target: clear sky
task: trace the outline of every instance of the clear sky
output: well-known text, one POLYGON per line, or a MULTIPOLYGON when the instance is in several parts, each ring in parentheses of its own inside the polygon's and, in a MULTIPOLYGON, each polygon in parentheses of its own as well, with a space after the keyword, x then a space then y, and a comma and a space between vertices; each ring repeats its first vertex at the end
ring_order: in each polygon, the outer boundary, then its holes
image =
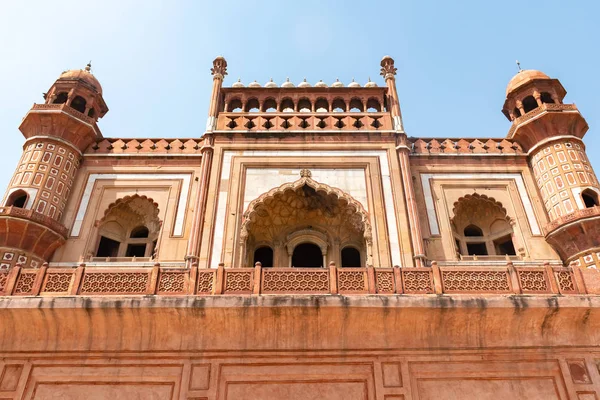
POLYGON ((347 84, 353 77, 362 84, 370 77, 382 86, 378 61, 387 53, 396 60, 398 88, 406 131, 410 136, 433 137, 505 137, 510 125, 501 112, 507 83, 517 70, 516 59, 527 69, 538 69, 560 80, 568 92, 565 102, 576 103, 591 127, 585 139, 592 162, 600 174, 600 82, 599 75, 600 5, 597 1, 371 1, 154 1, 103 0, 99 1, 12 1, 0 1, 0 131, 4 142, 0 148, 0 188, 3 192, 18 161, 24 140, 17 127, 33 102, 43 103, 43 95, 63 70, 83 67, 93 59, 93 72, 101 82, 110 112, 98 123, 105 137, 199 137, 204 130, 212 80, 209 70, 216 55, 223 55, 229 63, 227 87, 240 77, 245 84, 255 80, 263 84, 271 78, 280 84, 288 77, 296 84, 306 77, 309 82, 340 80, 347 84))

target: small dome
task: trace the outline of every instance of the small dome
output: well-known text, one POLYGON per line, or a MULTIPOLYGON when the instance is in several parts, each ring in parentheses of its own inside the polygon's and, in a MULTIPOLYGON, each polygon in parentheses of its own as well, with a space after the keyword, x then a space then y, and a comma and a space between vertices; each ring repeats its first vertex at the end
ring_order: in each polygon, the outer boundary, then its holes
POLYGON ((316 87, 327 87, 327 84, 321 80, 314 85, 316 87))
POLYGON ((354 78, 353 78, 351 83, 347 86, 350 88, 357 88, 362 86, 359 83, 355 82, 354 78))
POLYGON ((239 80, 235 82, 232 86, 234 88, 242 88, 246 86, 241 82, 241 79, 237 79, 239 80))
POLYGON ((253 88, 260 88, 261 86, 256 80, 252 82, 248 85, 248 87, 253 88))
POLYGON ((378 85, 374 82, 369 79, 371 78, 369 78, 367 83, 365 85, 366 88, 378 87, 378 85))
POLYGON ((310 83, 307 82, 305 77, 304 80, 297 86, 300 88, 306 88, 311 87, 310 83))
POLYGON ((506 91, 506 95, 514 91, 520 87, 534 80, 539 79, 545 79, 550 80, 551 78, 542 72, 537 70, 521 70, 510 80, 507 86, 506 91))
POLYGON ((269 80, 270 81, 266 83, 264 87, 267 88, 274 88, 278 87, 276 83, 274 82, 272 78, 269 80))
POLYGON ((102 88, 99 82, 90 71, 91 69, 91 64, 87 64, 85 69, 73 70, 64 71, 57 80, 78 80, 86 83, 90 85, 95 89, 102 95, 102 88))
POLYGON ((295 87, 293 83, 291 81, 290 83, 289 77, 288 77, 285 82, 280 86, 283 88, 291 88, 295 87))
POLYGON ((339 81, 340 80, 336 78, 336 80, 331 86, 331 87, 340 88, 338 87, 343 87, 344 85, 343 83, 339 81))

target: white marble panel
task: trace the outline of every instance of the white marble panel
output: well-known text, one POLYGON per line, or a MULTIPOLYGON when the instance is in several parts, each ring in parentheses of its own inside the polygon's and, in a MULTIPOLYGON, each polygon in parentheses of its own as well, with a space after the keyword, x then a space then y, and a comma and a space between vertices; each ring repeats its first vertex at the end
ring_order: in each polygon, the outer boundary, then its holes
POLYGON ((127 180, 144 181, 167 180, 181 180, 183 181, 179 198, 173 231, 173 235, 180 236, 183 234, 183 224, 186 212, 191 179, 191 174, 139 174, 114 173, 110 174, 89 174, 82 199, 77 212, 76 217, 71 230, 71 236, 78 236, 88 207, 96 180, 112 180, 123 181, 127 180))

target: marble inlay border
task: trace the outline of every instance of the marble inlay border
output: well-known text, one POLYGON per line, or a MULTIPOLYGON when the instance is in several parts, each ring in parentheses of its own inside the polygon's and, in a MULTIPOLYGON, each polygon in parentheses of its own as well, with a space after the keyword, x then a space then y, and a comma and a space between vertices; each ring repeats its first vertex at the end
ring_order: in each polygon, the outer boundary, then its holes
POLYGON ((71 237, 79 236, 82 225, 90 200, 93 189, 97 180, 116 180, 118 181, 131 180, 182 180, 183 182, 178 202, 173 231, 173 236, 181 236, 183 233, 183 224, 187 207, 188 197, 191 179, 192 174, 171 174, 167 173, 161 174, 141 174, 113 173, 111 174, 90 174, 85 187, 83 196, 78 209, 75 220, 72 226, 71 233, 71 237))
POLYGON ((467 173, 440 173, 436 174, 421 174, 421 179, 430 229, 432 235, 439 235, 440 233, 437 218, 437 213, 433 199, 430 182, 431 179, 473 179, 494 180, 509 179, 514 180, 520 197, 523 204, 528 221, 533 235, 541 235, 541 231, 539 226, 528 194, 525 185, 522 175, 518 173, 481 173, 477 174, 467 173))
MULTIPOLYGON (((345 156, 356 157, 378 157, 380 166, 384 201, 386 212, 386 219, 391 253, 392 265, 402 265, 401 259, 398 228, 392 191, 392 185, 388 160, 386 150, 353 151, 344 151, 326 150, 322 151, 280 150, 266 151, 242 150, 240 151, 224 151, 220 181, 228 179, 231 171, 231 161, 234 156, 279 157, 329 157, 334 156, 341 157, 345 156)), ((228 187, 219 187, 215 227, 224 227, 228 197, 228 187)), ((225 237, 219 239, 214 232, 213 243, 209 266, 213 268, 217 268, 222 256, 225 237)), ((293 181, 295 177, 290 177, 293 181)))

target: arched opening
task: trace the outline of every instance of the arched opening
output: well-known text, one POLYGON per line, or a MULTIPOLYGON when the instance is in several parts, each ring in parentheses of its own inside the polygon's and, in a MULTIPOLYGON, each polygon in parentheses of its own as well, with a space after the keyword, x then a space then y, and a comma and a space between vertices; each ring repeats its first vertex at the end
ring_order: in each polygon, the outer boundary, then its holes
POLYGON ((259 103, 258 99, 254 98, 247 100, 244 110, 245 110, 245 112, 259 112, 259 103))
POLYGON ((316 267, 323 267, 323 256, 320 247, 312 243, 303 243, 298 245, 294 249, 292 257, 292 266, 301 268, 316 267))
POLYGON ((298 105, 298 111, 301 112, 312 112, 310 100, 306 98, 303 98, 299 100, 298 105))
POLYGON ((96 117, 95 116, 95 109, 93 108, 91 108, 88 113, 88 116, 92 118, 96 117))
POLYGON ((460 198, 454 205, 454 216, 451 221, 454 234, 454 243, 459 253, 464 256, 500 256, 504 255, 515 256, 516 252, 513 241, 513 230, 511 221, 501 203, 492 198, 475 193, 460 198))
POLYGON ((380 103, 377 99, 373 98, 370 98, 367 102, 367 112, 381 112, 381 107, 380 103))
POLYGON ((361 267, 361 259, 359 250, 353 247, 346 247, 342 249, 341 256, 341 267, 361 267))
POLYGON ((349 104, 350 110, 348 111, 353 112, 364 112, 364 107, 362 101, 358 98, 352 98, 349 104))
POLYGON ((254 253, 254 259, 253 266, 259 261, 263 267, 269 268, 273 267, 273 250, 267 246, 263 246, 256 249, 254 253))
POLYGON ((25 208, 28 198, 28 194, 24 191, 19 189, 14 192, 10 194, 9 198, 7 199, 6 206, 10 206, 18 208, 25 208))
POLYGON ((272 98, 267 98, 263 103, 263 104, 262 108, 263 112, 276 112, 277 110, 277 105, 276 101, 272 98))
POLYGON ((235 98, 231 100, 230 100, 228 104, 227 105, 227 112, 241 112, 242 110, 242 102, 239 98, 235 98))
POLYGON ((82 113, 84 113, 86 108, 86 101, 83 97, 79 96, 76 96, 73 100, 70 105, 70 107, 82 113))
POLYGON ((280 111, 283 112, 294 112, 294 103, 292 99, 290 98, 283 98, 280 104, 280 111))
POLYGON ((528 96, 523 100, 522 105, 523 103, 523 108, 526 113, 531 111, 538 107, 538 106, 537 102, 533 96, 528 96))
POLYGON ((95 254, 98 258, 113 258, 118 257, 151 259, 154 254, 160 230, 161 223, 158 217, 158 205, 145 196, 134 195, 125 197, 111 204, 106 211, 100 223, 98 232, 99 238, 95 254))
POLYGON ((521 116, 521 112, 520 112, 519 108, 515 107, 513 111, 514 117, 517 118, 521 116))
POLYGON ((130 238, 147 238, 149 235, 149 231, 147 227, 143 226, 140 226, 133 228, 132 232, 131 230, 130 238))
POLYGON ((65 104, 68 98, 68 93, 66 92, 60 92, 56 97, 53 102, 55 104, 65 104))
POLYGON ((590 189, 585 189, 581 194, 582 199, 586 208, 590 208, 595 207, 599 205, 598 196, 596 192, 590 189))
POLYGON ((332 104, 333 112, 345 112, 346 110, 346 104, 343 99, 339 98, 335 98, 332 104))
POLYGON ((470 225, 464 228, 464 236, 468 237, 472 237, 483 236, 483 233, 481 229, 475 225, 470 225))
POLYGON ((329 110, 329 104, 327 100, 323 98, 320 98, 316 100, 315 107, 316 112, 328 112, 329 110))
POLYGON ((547 92, 543 92, 542 94, 541 92, 541 99, 542 103, 551 104, 555 103, 555 102, 552 98, 551 94, 547 92))

